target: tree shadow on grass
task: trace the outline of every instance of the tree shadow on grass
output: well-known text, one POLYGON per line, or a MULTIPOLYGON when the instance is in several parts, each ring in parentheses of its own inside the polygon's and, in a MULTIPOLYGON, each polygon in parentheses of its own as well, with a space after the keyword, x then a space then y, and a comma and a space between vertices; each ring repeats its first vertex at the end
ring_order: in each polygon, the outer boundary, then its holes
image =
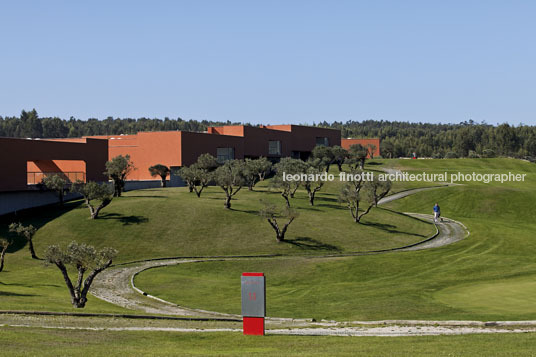
POLYGON ((39 295, 31 294, 22 294, 18 293, 6 292, 0 291, 0 296, 9 296, 26 297, 33 296, 37 296, 39 295))
POLYGON ((347 207, 346 207, 341 204, 338 205, 334 204, 317 204, 316 206, 320 207, 324 207, 329 208, 341 210, 347 210, 347 207))
POLYGON ((382 223, 366 222, 361 222, 362 225, 377 228, 390 233, 409 235, 413 236, 426 237, 426 236, 421 234, 408 232, 401 231, 396 229, 396 226, 389 224, 382 223))
POLYGON ((320 251, 318 250, 327 251, 334 251, 338 252, 342 250, 339 247, 325 243, 319 241, 312 238, 306 237, 298 237, 296 238, 283 241, 283 243, 287 243, 295 246, 301 249, 306 250, 313 250, 320 251))
POLYGON ((61 287, 61 285, 55 284, 30 284, 12 283, 5 283, 0 281, 0 285, 9 286, 28 287, 28 288, 39 287, 61 287))
POLYGON ((169 198, 168 196, 156 195, 124 195, 126 196, 121 196, 121 198, 169 198))
POLYGON ((21 237, 14 233, 10 232, 8 228, 9 224, 19 222, 26 226, 31 224, 37 229, 39 229, 49 222, 74 209, 85 208, 82 200, 76 200, 72 201, 66 202, 61 206, 57 203, 44 206, 26 209, 0 216, 0 238, 6 238, 12 242, 7 251, 9 253, 14 253, 26 247, 28 241, 23 237, 21 237))
POLYGON ((99 216, 98 219, 112 219, 116 220, 120 222, 124 225, 128 225, 146 223, 150 220, 147 218, 142 216, 138 216, 134 215, 126 216, 116 213, 107 213, 99 216))

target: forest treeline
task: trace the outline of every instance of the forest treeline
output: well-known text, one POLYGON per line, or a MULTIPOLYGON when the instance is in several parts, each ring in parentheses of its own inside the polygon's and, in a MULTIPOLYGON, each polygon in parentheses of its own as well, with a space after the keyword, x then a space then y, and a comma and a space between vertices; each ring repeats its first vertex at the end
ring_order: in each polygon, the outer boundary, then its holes
MULTIPOLYGON (((442 124, 395 122, 368 120, 360 122, 356 121, 338 122, 321 122, 313 125, 321 127, 340 129, 343 138, 381 138, 381 152, 383 157, 409 157, 414 152, 421 157, 480 157, 509 156, 533 159, 536 155, 536 126, 521 125, 515 126, 503 124, 497 126, 469 121, 456 124, 442 124)), ((134 134, 140 131, 164 131, 168 130, 205 131, 208 126, 241 124, 230 122, 221 122, 174 119, 127 118, 123 119, 109 117, 103 120, 93 119, 83 120, 72 118, 66 120, 55 117, 39 117, 36 111, 23 111, 19 117, 0 117, 0 136, 26 138, 57 138, 102 135, 134 134)))

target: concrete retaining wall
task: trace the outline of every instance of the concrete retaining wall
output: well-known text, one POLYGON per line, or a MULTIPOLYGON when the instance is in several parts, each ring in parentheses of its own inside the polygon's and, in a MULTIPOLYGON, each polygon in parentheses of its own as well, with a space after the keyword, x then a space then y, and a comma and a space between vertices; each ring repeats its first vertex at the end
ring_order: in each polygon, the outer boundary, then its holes
MULTIPOLYGON (((6 192, 0 192, 0 215, 2 215, 26 209, 49 205, 55 204, 59 202, 59 199, 56 193, 51 191, 40 191, 36 189, 35 190, 6 192)), ((125 184, 125 191, 153 188, 157 188, 161 187, 161 180, 147 180, 145 181, 127 181, 125 184)), ((175 179, 171 183, 168 180, 168 186, 175 187, 184 186, 184 181, 175 179)), ((64 198, 65 202, 80 198, 80 195, 71 193, 67 193, 64 198)), ((109 186, 113 187, 111 182, 109 186)))

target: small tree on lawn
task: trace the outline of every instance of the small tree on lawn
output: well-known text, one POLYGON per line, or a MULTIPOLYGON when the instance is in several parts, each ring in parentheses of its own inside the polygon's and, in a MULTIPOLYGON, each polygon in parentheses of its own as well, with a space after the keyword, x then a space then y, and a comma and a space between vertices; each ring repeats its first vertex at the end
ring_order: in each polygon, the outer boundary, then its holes
POLYGON ((86 183, 79 181, 72 184, 71 191, 82 195, 84 199, 86 205, 90 211, 91 219, 96 219, 103 208, 110 204, 113 198, 113 193, 109 186, 105 183, 101 184, 94 182, 90 182, 86 183), (96 201, 100 203, 96 206, 91 202, 96 201))
POLYGON ((5 255, 10 244, 10 243, 11 242, 6 239, 0 239, 0 250, 1 248, 0 255, 0 272, 3 270, 4 266, 5 255))
POLYGON ((376 207, 381 199, 383 199, 391 190, 392 185, 391 180, 381 181, 376 178, 374 180, 366 183, 368 195, 369 195, 369 201, 376 207))
POLYGON ((197 164, 192 164, 190 168, 193 179, 193 188, 198 198, 200 197, 202 192, 204 188, 208 187, 213 180, 214 174, 206 169, 202 168, 197 164))
POLYGON ((20 223, 13 223, 9 225, 9 231, 15 233, 20 236, 25 238, 28 242, 30 254, 33 259, 39 259, 36 254, 34 249, 33 242, 33 237, 37 230, 33 225, 25 226, 20 223))
POLYGON ((232 197, 236 195, 245 184, 244 171, 244 165, 243 161, 239 160, 228 160, 221 166, 216 169, 214 173, 214 179, 217 185, 219 185, 225 193, 226 195, 224 206, 227 210, 231 208, 231 201, 232 197))
POLYGON ((282 158, 281 161, 274 166, 276 173, 272 181, 272 187, 273 187, 280 191, 282 197, 285 199, 287 207, 290 207, 290 203, 289 198, 293 198, 295 193, 301 184, 301 180, 288 180, 286 175, 290 174, 291 175, 300 174, 306 172, 308 165, 304 162, 302 160, 290 158, 282 158))
POLYGON ((127 154, 126 156, 119 155, 106 162, 106 170, 104 174, 108 175, 114 184, 114 197, 120 197, 122 192, 124 188, 126 178, 128 174, 134 170, 134 164, 130 160, 130 155, 127 154))
POLYGON ((380 200, 387 195, 391 187, 391 181, 379 181, 376 177, 374 180, 365 182, 361 181, 358 183, 354 182, 348 183, 342 188, 339 198, 340 201, 345 203, 349 209, 355 222, 360 223, 361 219, 370 212, 371 208, 377 205, 380 200), (368 204, 367 208, 361 213, 359 213, 359 209, 361 200, 368 204))
POLYGON ((276 234, 276 238, 277 242, 283 242, 285 239, 285 235, 288 228, 291 223, 299 216, 298 212, 291 208, 287 206, 281 209, 275 205, 270 203, 261 202, 263 206, 259 212, 259 215, 268 221, 268 222, 274 230, 276 234))
POLYGON ((364 169, 365 161, 369 152, 367 148, 360 144, 355 144, 350 146, 349 154, 350 156, 350 163, 354 165, 354 168, 358 168, 362 170, 364 169))
POLYGON ((157 164, 148 168, 149 171, 152 177, 160 176, 161 180, 161 187, 166 187, 166 179, 167 177, 170 173, 170 168, 164 165, 160 164, 157 164))
POLYGON ((55 175, 45 176, 42 181, 46 188, 57 192, 60 202, 60 206, 64 204, 64 193, 67 182, 64 178, 57 174, 53 174, 55 175))
POLYGON ((185 167, 181 167, 178 171, 178 175, 186 182, 189 192, 193 192, 196 184, 196 176, 194 171, 191 167, 183 166, 185 167))
POLYGON ((248 188, 251 191, 257 182, 264 180, 265 176, 271 171, 272 165, 270 161, 265 158, 251 159, 247 158, 245 161, 245 170, 244 174, 248 188))
POLYGON ((325 167, 325 171, 328 172, 331 164, 335 162, 335 157, 331 147, 324 146, 322 145, 318 145, 313 149, 311 153, 312 159, 316 161, 318 166, 325 167))
POLYGON ((339 202, 346 204, 351 213, 353 218, 356 223, 358 223, 360 218, 359 215, 360 193, 364 185, 364 182, 362 174, 362 170, 357 169, 353 168, 350 173, 355 179, 346 183, 341 189, 339 196, 339 202))
POLYGON ((338 165, 337 166, 340 173, 342 170, 342 166, 347 158, 349 157, 349 152, 345 149, 339 146, 334 146, 330 148, 333 156, 333 162, 338 165))
POLYGON ((104 248, 98 251, 94 247, 81 243, 71 242, 65 250, 56 245, 49 246, 45 254, 46 263, 56 265, 62 274, 71 296, 71 302, 74 308, 84 308, 87 301, 87 294, 94 279, 98 274, 107 268, 112 264, 112 259, 117 255, 117 251, 112 248, 104 248), (77 270, 77 279, 74 285, 69 276, 67 269, 69 265, 73 267, 77 270), (90 273, 84 281, 84 276, 86 272, 90 273))
POLYGON ((308 174, 306 180, 302 181, 303 185, 307 192, 309 197, 309 202, 311 206, 313 206, 316 193, 318 191, 322 188, 325 182, 321 178, 321 172, 315 167, 312 166, 307 169, 306 173, 308 174))

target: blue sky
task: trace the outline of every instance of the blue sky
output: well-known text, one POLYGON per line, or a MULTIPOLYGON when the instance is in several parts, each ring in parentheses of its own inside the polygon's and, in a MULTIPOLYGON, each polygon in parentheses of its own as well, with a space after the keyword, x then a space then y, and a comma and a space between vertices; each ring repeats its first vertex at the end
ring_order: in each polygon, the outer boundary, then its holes
POLYGON ((536 124, 536 1, 162 1, 13 1, 0 2, 0 115, 18 115, 22 109, 36 108, 41 116, 59 116, 63 118, 147 117, 224 120, 258 123, 304 123, 375 119, 421 122, 458 122, 471 119, 491 123, 536 124))

